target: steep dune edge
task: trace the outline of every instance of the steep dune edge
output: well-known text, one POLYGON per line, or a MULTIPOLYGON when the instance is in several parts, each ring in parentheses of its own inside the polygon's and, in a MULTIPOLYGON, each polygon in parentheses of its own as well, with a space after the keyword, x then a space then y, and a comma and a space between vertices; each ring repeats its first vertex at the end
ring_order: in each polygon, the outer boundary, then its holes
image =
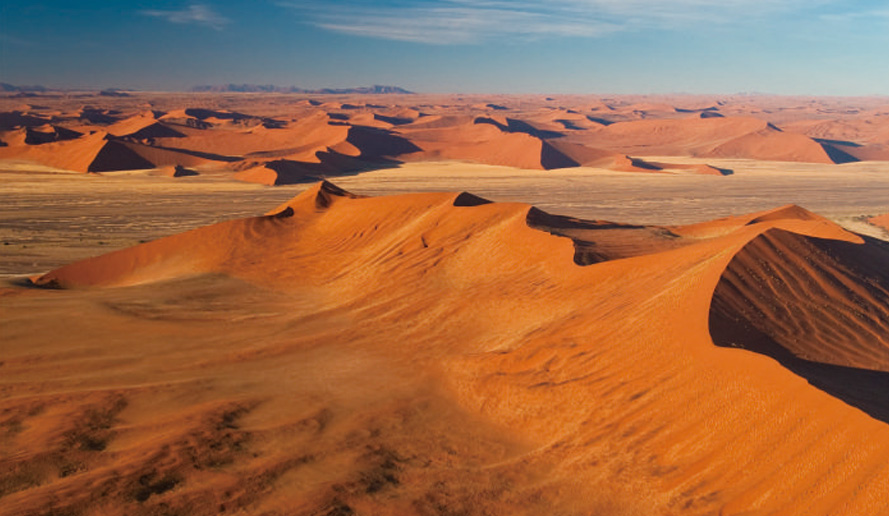
MULTIPOLYGON (((343 275, 345 270, 354 268, 356 258, 363 256, 372 263, 366 269, 373 270, 382 260, 389 267, 399 267, 395 259, 409 251, 428 248, 440 237, 447 252, 479 231, 499 235, 503 245, 525 248, 540 240, 548 241, 531 255, 543 259, 551 253, 570 258, 572 247, 570 240, 556 238, 528 227, 526 222, 531 206, 520 204, 493 204, 466 193, 417 194, 387 198, 364 198, 345 191, 328 182, 320 182, 265 216, 224 222, 70 264, 33 279, 34 285, 60 288, 126 286, 161 281, 198 274, 225 274, 266 285, 320 284, 343 275), (468 207, 478 208, 470 213, 453 213, 468 207), (331 210, 341 203, 349 203, 341 210, 331 210)), ((478 257, 485 263, 495 257, 478 257)))
POLYGON ((862 244, 801 235, 775 229, 761 234, 749 243, 734 257, 722 276, 714 293, 710 314, 711 335, 717 345, 743 348, 770 356, 815 385, 884 421, 889 421, 889 403, 884 396, 889 380, 889 245, 871 238, 862 244))
MULTIPOLYGON (((317 514, 478 513, 538 514, 543 512, 625 514, 879 514, 889 508, 889 427, 770 358, 744 350, 714 347, 709 323, 714 294, 734 260, 766 237, 785 234, 790 242, 822 239, 852 255, 871 244, 800 207, 790 206, 689 229, 641 227, 552 216, 522 204, 493 204, 466 193, 418 194, 364 199, 322 182, 262 217, 223 223, 64 267, 35 281, 66 287, 149 284, 133 288, 31 293, 71 303, 77 316, 58 319, 39 313, 40 332, 4 361, 4 383, 19 396, 6 404, 23 419, 13 443, 24 451, 10 460, 14 488, 0 513, 97 512, 115 506, 117 513, 187 512, 209 514, 232 512, 317 514), (77 356, 93 365, 88 376, 63 368, 77 356), (88 318, 92 313, 116 325, 116 340, 88 318), (58 352, 34 361, 38 344, 58 352), (262 315, 244 319, 241 310, 254 304, 262 315), (79 331, 88 345, 66 351, 79 331), (77 459, 77 469, 57 471, 77 459)), ((9 310, 28 309, 24 295, 9 310)))

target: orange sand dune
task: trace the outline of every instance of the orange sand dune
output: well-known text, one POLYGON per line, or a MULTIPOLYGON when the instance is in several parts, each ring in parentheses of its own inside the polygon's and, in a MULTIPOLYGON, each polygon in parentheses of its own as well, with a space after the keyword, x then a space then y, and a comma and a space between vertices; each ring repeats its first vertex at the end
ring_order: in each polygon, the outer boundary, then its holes
POLYGON ((180 166, 187 167, 191 167, 215 163, 218 164, 225 160, 216 156, 209 156, 191 152, 186 150, 169 149, 139 142, 124 141, 118 141, 118 143, 146 161, 151 163, 158 167, 180 166))
POLYGON ((0 455, 1 514, 60 512, 147 514, 152 512, 346 514, 448 513, 737 514, 881 514, 889 510, 889 433, 884 397, 872 397, 886 375, 887 249, 794 206, 683 229, 631 226, 548 215, 527 205, 490 203, 467 193, 440 193, 364 199, 322 182, 264 216, 217 224, 69 265, 35 279, 36 284, 74 289, 60 292, 6 288, 0 302, 18 330, 5 345, 2 410, 14 454, 0 455), (790 353, 769 358, 769 345, 790 353), (77 315, 59 315, 70 303, 77 315))
POLYGON ((112 109, 95 108, 90 106, 82 106, 81 108, 71 113, 63 114, 62 118, 70 118, 78 120, 83 123, 96 124, 103 125, 112 124, 122 119, 121 114, 118 110, 112 109))
POLYGON ((889 214, 885 214, 878 216, 869 218, 868 222, 872 224, 883 228, 889 231, 889 214))
POLYGON ((868 120, 860 121, 811 119, 786 123, 781 125, 783 130, 806 135, 813 138, 832 140, 864 143, 873 137, 873 124, 868 120))
POLYGON ((176 130, 186 134, 186 138, 170 138, 158 140, 158 144, 166 147, 184 149, 222 156, 237 157, 252 155, 260 155, 264 153, 295 154, 309 149, 318 150, 343 141, 348 133, 348 126, 340 124, 330 124, 326 114, 319 114, 291 124, 281 129, 270 129, 260 125, 249 128, 213 130, 175 127, 176 130))
MULTIPOLYGON (((837 164, 863 160, 889 160, 889 130, 880 99, 839 100, 804 98, 677 96, 618 96, 607 98, 584 96, 475 96, 471 95, 374 98, 339 96, 321 98, 259 94, 249 96, 140 94, 130 98, 97 98, 94 105, 77 104, 83 100, 55 99, 35 111, 17 101, 0 106, 0 147, 45 144, 77 139, 77 135, 103 131, 146 160, 157 166, 217 165, 218 172, 268 184, 290 183, 296 177, 311 179, 372 169, 383 163, 445 159, 536 169, 588 166, 634 172, 726 173, 705 165, 669 165, 641 162, 642 157, 659 155, 768 160, 837 164), (282 165, 263 165, 284 160, 313 172, 281 174, 282 165)), ((18 150, 3 154, 74 170, 90 168, 78 162, 66 163, 65 154, 18 150)))
POLYGON ((110 134, 120 137, 127 137, 139 140, 153 138, 180 138, 186 135, 161 122, 160 123, 150 111, 121 121, 109 126, 105 130, 110 134))
POLYGON ((720 145, 745 135, 766 129, 768 124, 758 119, 738 117, 734 118, 697 119, 692 118, 674 119, 654 119, 614 123, 595 133, 594 139, 601 146, 638 154, 672 154, 685 153, 693 155, 708 151, 720 145))
POLYGON ((734 342, 725 344, 762 349, 769 346, 803 360, 854 368, 889 371, 889 321, 886 317, 886 309, 889 305, 889 274, 881 265, 889 259, 889 248, 874 240, 864 244, 810 237, 776 229, 764 233, 749 243, 733 260, 716 290, 711 317, 722 317, 720 324, 732 324, 731 332, 723 328, 721 337, 734 342))
POLYGON ((423 152, 403 157, 410 160, 427 159, 460 159, 495 165, 503 165, 529 169, 547 169, 587 166, 632 170, 645 169, 623 161, 620 156, 612 152, 556 139, 545 139, 546 132, 527 123, 503 117, 430 117, 422 118, 416 123, 397 128, 398 132, 420 148, 423 152))
POLYGON ((601 128, 604 124, 593 119, 596 117, 589 117, 575 110, 557 109, 555 110, 550 110, 528 117, 528 121, 535 124, 540 128, 540 124, 545 124, 544 128, 555 132, 594 130, 601 128))
POLYGON ((312 182, 318 181, 326 177, 368 169, 370 165, 362 159, 333 152, 319 152, 303 161, 297 161, 289 159, 282 159, 260 162, 238 163, 246 168, 239 168, 234 177, 239 180, 272 186, 312 182))
POLYGON ((637 112, 641 114, 647 114, 651 112, 656 113, 676 113, 676 108, 670 104, 646 102, 647 103, 638 103, 627 106, 621 106, 616 110, 620 111, 637 112))
POLYGON ((281 159, 310 160, 317 152, 333 150, 351 156, 378 157, 414 152, 417 148, 396 134, 378 128, 355 125, 330 120, 326 113, 319 113, 279 128, 268 128, 261 125, 241 130, 214 130, 182 129, 187 138, 157 140, 159 145, 172 148, 192 150, 207 154, 231 157, 243 157, 251 159, 281 159))
POLYGON ((576 107, 577 110, 581 112, 590 111, 597 112, 595 111, 607 112, 615 110, 611 105, 601 100, 597 100, 597 101, 586 103, 576 107))
POLYGON ((120 170, 149 169, 154 168, 155 164, 147 160, 125 143, 109 138, 105 132, 96 132, 72 140, 53 142, 40 145, 31 145, 0 147, 0 159, 7 158, 28 160, 62 169, 83 172, 98 172, 120 170))
POLYGON ((843 163, 857 161, 856 158, 832 145, 820 143, 806 136, 782 132, 770 126, 762 130, 739 137, 701 154, 704 157, 724 157, 745 158, 778 161, 792 161, 816 163, 843 163))
POLYGON ((9 146, 36 145, 58 141, 62 141, 74 139, 80 137, 83 133, 67 128, 50 124, 46 124, 38 126, 24 127, 16 129, 0 132, 0 141, 9 146))
POLYGON ((821 144, 805 136, 783 132, 766 122, 754 118, 734 117, 699 118, 656 119, 614 123, 590 135, 590 141, 598 146, 638 155, 655 155, 659 154, 746 158, 827 163, 853 161, 852 157, 835 148, 821 144))

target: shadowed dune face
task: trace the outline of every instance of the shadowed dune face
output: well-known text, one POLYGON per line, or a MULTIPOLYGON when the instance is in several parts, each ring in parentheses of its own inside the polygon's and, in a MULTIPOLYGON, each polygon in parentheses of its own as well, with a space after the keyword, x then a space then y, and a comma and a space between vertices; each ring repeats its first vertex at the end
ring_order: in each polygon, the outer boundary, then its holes
POLYGON ((723 275, 714 294, 710 315, 711 333, 717 345, 743 348, 770 356, 807 379, 813 384, 884 421, 889 421, 889 402, 885 395, 889 382, 889 268, 889 247, 882 241, 871 239, 861 244, 802 236, 773 229, 754 239, 735 256, 723 275))
POLYGON ((434 193, 375 198, 355 196, 329 183, 320 183, 261 217, 224 222, 65 266, 33 280, 62 290, 11 287, 0 290, 8 348, 3 357, 0 406, 2 514, 98 513, 417 514, 461 513, 730 514, 880 514, 888 509, 889 429, 870 399, 886 368, 862 366, 886 361, 884 342, 860 335, 886 335, 886 248, 794 206, 691 226, 667 228, 575 219, 548 214, 527 205, 491 203, 467 193, 434 193), (808 369, 749 350, 713 346, 746 338, 748 326, 807 362, 842 371, 843 382, 826 383, 824 369, 808 369), (802 330, 810 340, 792 340, 802 330))

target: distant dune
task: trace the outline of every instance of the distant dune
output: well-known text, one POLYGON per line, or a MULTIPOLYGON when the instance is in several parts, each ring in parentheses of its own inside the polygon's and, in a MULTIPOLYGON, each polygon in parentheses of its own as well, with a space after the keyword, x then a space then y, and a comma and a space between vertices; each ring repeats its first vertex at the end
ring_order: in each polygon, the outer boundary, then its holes
POLYGON ((864 160, 889 160, 889 133, 884 106, 871 102, 856 110, 838 110, 828 101, 761 98, 709 99, 630 96, 602 98, 587 96, 542 99, 523 96, 389 96, 387 87, 343 91, 267 93, 262 88, 238 101, 211 94, 145 94, 133 92, 127 97, 87 96, 88 104, 80 97, 46 97, 43 104, 24 104, 13 98, 0 98, 0 134, 0 159, 22 159, 67 170, 96 172, 172 166, 201 167, 249 181, 275 185, 314 180, 415 161, 456 160, 542 170, 579 167, 592 167, 631 172, 727 174, 701 163, 666 167, 646 162, 647 156, 666 156, 840 164, 864 160), (115 157, 94 165, 79 151, 67 151, 87 145, 101 131, 115 157))
POLYGON ((885 229, 889 232, 889 214, 886 214, 874 217, 869 219, 869 223, 876 225, 885 229))

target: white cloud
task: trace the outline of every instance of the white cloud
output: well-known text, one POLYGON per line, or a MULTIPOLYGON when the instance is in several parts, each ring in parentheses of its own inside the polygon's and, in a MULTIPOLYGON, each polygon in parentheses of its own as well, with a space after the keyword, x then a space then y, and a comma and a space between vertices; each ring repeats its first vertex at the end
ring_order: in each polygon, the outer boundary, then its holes
POLYGON ((854 11, 848 11, 824 14, 820 16, 821 20, 831 23, 858 23, 870 21, 871 22, 886 22, 889 18, 889 9, 876 9, 878 10, 854 11))
POLYGON ((350 10, 347 14, 329 11, 320 13, 314 21, 317 26, 327 29, 352 34, 380 38, 438 44, 468 43, 505 36, 514 36, 530 38, 548 35, 594 37, 613 31, 617 28, 610 23, 593 20, 576 20, 556 14, 527 10, 503 9, 449 5, 398 10, 386 9, 376 9, 350 10))
POLYGON ((679 29, 702 23, 730 24, 813 7, 832 0, 553 0, 543 2, 533 2, 526 0, 422 0, 383 4, 358 0, 291 0, 277 3, 295 10, 306 22, 331 31, 377 38, 436 44, 474 43, 504 37, 529 39, 545 37, 596 37, 627 30, 652 28, 679 29))
POLYGON ((207 26, 215 29, 220 30, 230 23, 229 19, 221 15, 205 4, 192 4, 180 10, 146 10, 140 11, 141 15, 156 17, 164 19, 172 23, 181 24, 195 24, 207 26))

